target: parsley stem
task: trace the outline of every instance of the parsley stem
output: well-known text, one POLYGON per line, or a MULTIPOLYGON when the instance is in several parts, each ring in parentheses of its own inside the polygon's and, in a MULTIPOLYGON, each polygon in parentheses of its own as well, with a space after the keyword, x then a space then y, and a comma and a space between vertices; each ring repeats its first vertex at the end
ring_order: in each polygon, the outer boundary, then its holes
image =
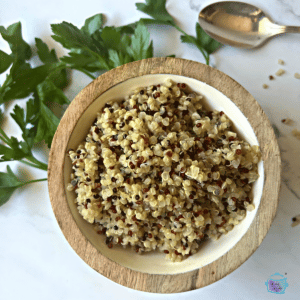
POLYGON ((87 47, 85 47, 83 48, 87 51, 93 56, 100 61, 105 68, 106 70, 110 70, 111 69, 103 57, 97 53, 87 47))
POLYGON ((22 160, 20 161, 23 163, 36 168, 47 171, 48 165, 42 162, 41 162, 32 156, 32 157, 27 158, 27 160, 31 161, 29 162, 22 160))
POLYGON ((3 90, 7 87, 5 86, 7 86, 13 82, 12 77, 11 75, 7 75, 6 79, 2 85, 1 87, 0 85, 0 94, 2 91, 3 90))
POLYGON ((9 143, 9 138, 6 134, 2 128, 0 128, 0 140, 1 140, 7 144, 9 143))
MULTIPOLYGON (((193 41, 192 37, 185 32, 178 26, 175 24, 173 24, 171 25, 183 34, 188 38, 190 39, 193 44, 193 41)), ((200 51, 205 59, 207 65, 209 65, 209 55, 204 52, 203 49, 199 48, 196 44, 196 46, 200 51)))
POLYGON ((174 24, 169 24, 171 25, 183 34, 187 36, 190 36, 185 32, 180 28, 180 27, 175 24, 173 25, 174 24))
POLYGON ((23 186, 31 183, 39 182, 43 181, 47 181, 47 178, 41 178, 43 179, 39 179, 28 181, 23 183, 23 186))
POLYGON ((40 168, 38 165, 31 163, 25 160, 20 160, 20 162, 32 167, 36 168, 40 168))
POLYGON ((208 54, 205 58, 206 60, 206 64, 209 65, 210 61, 210 56, 208 54))
POLYGON ((83 69, 81 68, 71 68, 77 70, 85 74, 89 77, 94 80, 95 79, 97 78, 91 74, 83 69))

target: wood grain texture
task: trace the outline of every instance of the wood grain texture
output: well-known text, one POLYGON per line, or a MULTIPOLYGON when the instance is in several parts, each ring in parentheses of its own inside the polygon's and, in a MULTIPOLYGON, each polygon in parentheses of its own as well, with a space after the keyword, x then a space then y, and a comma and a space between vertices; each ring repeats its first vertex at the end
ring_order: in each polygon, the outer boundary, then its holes
POLYGON ((264 112, 256 101, 241 85, 225 74, 215 69, 197 62, 175 58, 154 58, 127 64, 112 70, 100 76, 80 92, 72 102, 62 118, 54 137, 49 157, 48 179, 49 191, 52 207, 61 230, 70 244, 79 256, 90 266, 95 270, 115 282, 133 289, 156 293, 176 293, 201 288, 219 280, 235 270, 250 257, 261 243, 270 227, 277 209, 280 184, 281 164, 279 148, 272 128, 264 112), (234 102, 248 119, 258 139, 264 163, 265 181, 261 202, 257 214, 248 231, 238 243, 227 253, 216 261, 198 270, 175 275, 156 275, 137 272, 121 266, 102 255, 85 237, 80 231, 73 218, 67 203, 63 179, 63 167, 69 139, 72 132, 81 115, 96 98, 111 87, 128 79, 147 74, 171 74, 180 75, 196 79, 206 83, 220 91, 234 102))

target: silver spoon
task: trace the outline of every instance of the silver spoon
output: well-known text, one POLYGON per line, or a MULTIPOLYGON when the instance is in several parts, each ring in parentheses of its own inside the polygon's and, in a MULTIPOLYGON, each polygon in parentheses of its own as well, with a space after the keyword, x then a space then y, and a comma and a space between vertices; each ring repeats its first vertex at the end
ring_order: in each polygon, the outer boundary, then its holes
POLYGON ((202 9, 199 15, 199 24, 210 36, 222 43, 237 47, 246 48, 251 48, 258 47, 271 37, 284 33, 300 33, 300 27, 292 26, 284 26, 273 23, 265 14, 262 10, 252 5, 246 3, 231 1, 227 2, 219 2, 209 5, 202 9))

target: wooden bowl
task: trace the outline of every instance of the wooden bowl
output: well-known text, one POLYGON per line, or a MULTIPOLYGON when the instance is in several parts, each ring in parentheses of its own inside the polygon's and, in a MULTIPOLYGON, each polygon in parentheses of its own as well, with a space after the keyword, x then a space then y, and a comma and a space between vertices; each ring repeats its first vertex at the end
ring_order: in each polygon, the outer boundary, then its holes
POLYGON ((59 125, 53 140, 49 158, 48 178, 50 199, 58 223, 67 240, 79 256, 90 266, 98 272, 115 282, 134 289, 150 292, 163 293, 171 293, 188 291, 206 286, 222 278, 237 268, 250 257, 261 243, 271 224, 277 210, 281 165, 279 148, 272 128, 266 116, 257 102, 242 86, 225 74, 215 69, 197 62, 174 58, 153 58, 127 64, 107 72, 96 79, 79 93, 67 109, 59 125), (239 135, 252 144, 259 144, 263 161, 258 164, 260 177, 253 187, 255 210, 247 213, 246 218, 230 232, 216 241, 209 241, 199 252, 180 263, 173 263, 165 260, 164 255, 158 252, 140 255, 129 249, 115 247, 111 250, 105 245, 103 236, 99 236, 93 229, 79 214, 75 202, 75 193, 66 191, 71 172, 71 163, 65 152, 70 148, 75 148, 86 136, 96 116, 107 100, 120 100, 134 88, 163 82, 168 77, 178 82, 185 82, 194 90, 204 95, 206 106, 225 112, 234 123, 239 135))

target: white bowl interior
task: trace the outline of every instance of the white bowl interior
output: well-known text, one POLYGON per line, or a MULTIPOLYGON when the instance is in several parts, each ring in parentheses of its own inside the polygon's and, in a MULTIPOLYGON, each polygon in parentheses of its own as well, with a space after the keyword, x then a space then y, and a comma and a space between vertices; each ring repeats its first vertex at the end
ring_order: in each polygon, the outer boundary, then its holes
MULTIPOLYGON (((176 274, 191 271, 202 267, 213 262, 222 256, 232 248, 243 236, 250 226, 257 212, 259 206, 264 184, 264 173, 263 162, 259 162, 259 178, 253 186, 253 201, 256 209, 251 212, 247 212, 246 218, 230 232, 226 235, 221 236, 219 240, 206 242, 197 253, 179 263, 173 263, 165 259, 165 254, 156 252, 139 255, 129 248, 125 249, 120 246, 114 246, 111 250, 106 246, 104 236, 96 233, 93 229, 93 225, 85 221, 78 212, 75 202, 75 192, 69 192, 66 188, 70 179, 71 169, 71 160, 66 156, 64 166, 64 180, 67 199, 71 212, 77 224, 84 235, 103 255, 125 267, 138 271, 153 274, 176 274)), ((207 108, 214 109, 225 112, 235 125, 235 129, 241 137, 252 145, 258 145, 258 141, 252 128, 246 117, 242 113, 236 105, 226 96, 214 88, 207 84, 191 78, 176 75, 164 74, 153 74, 130 79, 123 82, 111 88, 96 99, 86 110, 78 122, 71 135, 68 145, 68 149, 72 148, 75 149, 85 138, 96 117, 98 111, 100 111, 106 102, 112 100, 121 100, 132 90, 136 88, 164 82, 165 78, 170 78, 176 82, 184 82, 194 91, 204 96, 203 104, 207 108)))

